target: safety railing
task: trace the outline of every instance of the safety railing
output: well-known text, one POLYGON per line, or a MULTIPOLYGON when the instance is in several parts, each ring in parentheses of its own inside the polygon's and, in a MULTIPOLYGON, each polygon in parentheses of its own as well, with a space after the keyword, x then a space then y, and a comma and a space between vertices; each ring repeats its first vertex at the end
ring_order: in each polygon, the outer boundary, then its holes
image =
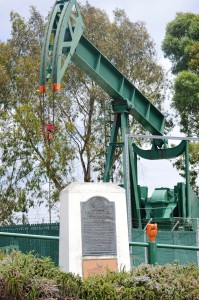
POLYGON ((59 236, 52 236, 40 235, 26 234, 16 233, 0 232, 0 236, 8 237, 23 238, 37 239, 48 240, 59 240, 59 236))
MULTIPOLYGON (((153 265, 157 265, 158 248, 176 249, 185 250, 199 251, 199 247, 195 246, 176 245, 170 244, 160 244, 156 243, 155 239, 157 234, 157 224, 147 224, 146 228, 146 232, 148 236, 149 240, 149 242, 129 242, 129 246, 131 247, 133 246, 144 247, 148 249, 148 263, 153 265)), ((50 240, 59 240, 59 236, 50 236, 42 235, 22 234, 18 233, 0 232, 0 236, 4 237, 23 238, 35 239, 50 240)))

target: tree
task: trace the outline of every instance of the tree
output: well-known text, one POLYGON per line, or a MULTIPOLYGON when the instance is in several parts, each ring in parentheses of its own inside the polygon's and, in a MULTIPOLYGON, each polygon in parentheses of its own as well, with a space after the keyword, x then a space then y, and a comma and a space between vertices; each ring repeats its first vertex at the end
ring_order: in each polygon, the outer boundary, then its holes
POLYGON ((198 60, 198 54, 197 47, 199 39, 199 15, 190 13, 177 13, 176 18, 172 21, 167 24, 165 37, 162 44, 162 49, 166 57, 170 59, 172 63, 172 70, 173 74, 177 74, 179 72, 183 70, 190 70, 190 66, 193 62, 193 60, 198 60))
POLYGON ((187 135, 192 136, 199 136, 199 114, 198 116, 199 110, 199 76, 193 72, 187 71, 181 71, 176 78, 174 88, 173 105, 178 112, 180 116, 180 123, 182 127, 182 131, 186 133, 187 135))
MULTIPOLYGON (((0 171, 1 175, 0 182, 0 191, 1 189, 0 203, 1 211, 0 222, 12 222, 14 217, 13 212, 22 211, 25 215, 29 207, 38 202, 43 202, 46 198, 49 200, 47 188, 43 188, 50 180, 51 184, 51 204, 58 199, 58 191, 61 191, 72 179, 70 172, 72 168, 73 148, 64 130, 65 125, 62 121, 57 124, 56 138, 49 144, 44 137, 42 133, 42 129, 46 121, 43 117, 43 112, 48 109, 48 98, 52 101, 49 95, 46 99, 45 103, 42 102, 37 93, 39 73, 39 66, 41 47, 41 36, 43 36, 44 21, 39 13, 32 6, 30 20, 27 22, 16 13, 11 12, 12 32, 12 38, 6 43, 1 43, 0 48, 0 65, 5 75, 3 79, 3 90, 1 94, 0 143, 1 158, 0 171)), ((63 96, 66 109, 69 104, 63 96)))
MULTIPOLYGON (((172 63, 172 73, 176 76, 174 84, 174 93, 172 101, 172 105, 180 118, 180 126, 181 131, 190 136, 199 136, 199 71, 198 67, 199 59, 199 14, 183 13, 178 13, 175 19, 167 24, 166 33, 163 43, 162 48, 166 57, 170 59, 172 63)), ((190 145, 191 179, 191 183, 197 192, 198 191, 197 182, 199 165, 198 158, 199 153, 198 150, 198 143, 190 145)), ((179 169, 184 170, 180 159, 176 164, 179 169)))

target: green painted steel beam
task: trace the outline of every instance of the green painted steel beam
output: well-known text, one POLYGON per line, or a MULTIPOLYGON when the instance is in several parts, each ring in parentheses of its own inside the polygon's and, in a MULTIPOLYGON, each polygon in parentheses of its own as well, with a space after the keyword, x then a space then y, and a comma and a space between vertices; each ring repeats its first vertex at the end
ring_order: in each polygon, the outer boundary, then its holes
POLYGON ((43 89, 39 90, 43 92, 47 91, 44 88, 45 87, 48 80, 51 76, 52 68, 52 53, 54 48, 54 44, 55 36, 57 31, 57 27, 63 6, 64 5, 60 5, 60 1, 56 1, 49 16, 47 26, 46 26, 42 45, 42 49, 40 61, 40 85, 43 89))
POLYGON ((125 147, 128 145, 125 145, 125 134, 128 134, 129 132, 129 118, 127 113, 121 113, 121 134, 123 146, 122 156, 123 158, 122 157, 123 163, 123 171, 124 185, 125 190, 126 188, 126 171, 125 154, 125 147))
POLYGON ((79 40, 83 33, 84 28, 84 24, 79 10, 79 7, 75 0, 70 0, 63 8, 58 25, 57 32, 55 39, 55 43, 54 41, 55 47, 53 53, 53 58, 52 63, 53 67, 52 74, 52 82, 55 84, 60 84, 67 67, 71 60, 71 58, 79 42, 79 40))
POLYGON ((131 211, 132 219, 137 220, 138 220, 138 227, 140 228, 142 227, 141 222, 140 204, 139 197, 138 187, 137 172, 137 162, 135 162, 135 157, 131 143, 128 143, 129 159, 130 164, 129 165, 130 169, 130 173, 129 175, 130 179, 130 183, 131 189, 130 187, 131 201, 131 211))
POLYGON ((59 236, 52 236, 38 235, 26 234, 14 233, 4 232, 0 232, 0 236, 5 237, 23 238, 37 239, 48 240, 59 240, 59 236))
POLYGON ((52 82, 52 90, 60 90, 61 81, 64 74, 68 65, 71 61, 71 56, 72 56, 83 33, 84 28, 84 24, 76 0, 57 0, 53 8, 51 13, 47 24, 43 41, 42 48, 40 67, 40 92, 46 92, 46 83, 50 78, 52 82))
POLYGON ((185 183, 181 182, 180 183, 176 183, 178 184, 174 187, 174 193, 177 194, 178 200, 178 216, 185 219, 186 217, 187 219, 186 206, 186 187, 185 183))
POLYGON ((114 161, 114 156, 116 148, 117 142, 117 138, 120 126, 121 126, 121 114, 117 114, 114 116, 114 120, 112 125, 111 132, 110 141, 106 157, 105 172, 104 170, 103 182, 109 182, 110 180, 110 175, 114 161))
POLYGON ((109 61, 88 39, 84 36, 82 36, 72 57, 71 56, 71 60, 78 66, 87 74, 105 91, 113 98, 113 110, 116 112, 126 112, 130 114, 147 129, 150 133, 154 134, 163 135, 165 121, 165 117, 132 83, 109 61))
POLYGON ((158 149, 144 150, 140 148, 135 144, 133 142, 133 150, 141 157, 145 159, 153 160, 164 159, 170 159, 175 158, 181 155, 185 152, 186 148, 186 141, 181 141, 181 142, 178 146, 171 148, 162 149, 158 149))
POLYGON ((190 196, 190 184, 189 167, 189 143, 190 142, 186 141, 186 145, 185 158, 185 167, 186 183, 186 203, 187 217, 190 217, 191 215, 191 206, 190 199, 191 201, 190 196))

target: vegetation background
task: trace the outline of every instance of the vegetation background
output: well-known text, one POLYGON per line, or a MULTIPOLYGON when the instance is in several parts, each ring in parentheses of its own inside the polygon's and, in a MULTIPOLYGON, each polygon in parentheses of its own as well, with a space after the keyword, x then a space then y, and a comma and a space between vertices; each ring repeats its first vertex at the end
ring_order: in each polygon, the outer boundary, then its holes
POLYGON ((163 299, 166 300, 196 300, 199 296, 198 280, 199 276, 199 269, 194 265, 181 266, 176 264, 172 265, 159 266, 141 265, 137 268, 132 268, 131 272, 127 273, 124 269, 119 272, 108 272, 104 275, 87 277, 87 279, 83 279, 70 273, 64 273, 54 266, 52 262, 47 257, 43 260, 37 258, 32 254, 25 255, 18 252, 14 252, 9 255, 5 255, 1 254, 0 259, 0 299, 5 300, 37 300, 41 299, 77 300, 128 300, 132 299, 155 300, 163 299))

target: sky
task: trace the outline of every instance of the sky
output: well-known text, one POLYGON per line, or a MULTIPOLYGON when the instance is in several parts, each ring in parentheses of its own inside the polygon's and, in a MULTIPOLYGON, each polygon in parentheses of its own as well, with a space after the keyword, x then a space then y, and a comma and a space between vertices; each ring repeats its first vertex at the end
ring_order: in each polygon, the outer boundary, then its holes
MULTIPOLYGON (((131 21, 141 21, 145 22, 146 27, 152 39, 154 40, 157 53, 161 62, 166 65, 166 60, 163 59, 163 54, 161 50, 161 44, 164 38, 167 23, 174 19, 177 12, 186 12, 199 13, 199 0, 88 0, 89 3, 104 10, 109 14, 110 18, 112 17, 112 11, 117 7, 125 10, 131 21)), ((11 28, 9 20, 10 19, 9 15, 12 10, 18 13, 25 18, 28 18, 29 14, 29 7, 34 4, 43 16, 47 16, 48 12, 54 4, 55 0, 0 0, 0 41, 6 41, 9 37, 11 32, 11 28)), ((167 161, 160 162, 145 165, 141 160, 140 165, 140 170, 141 184, 149 185, 152 181, 153 183, 151 190, 155 187, 165 185, 165 177, 166 179, 166 186, 171 187, 179 181, 182 181, 177 172, 172 166, 171 162, 167 161)), ((81 0, 82 5, 86 3, 86 0, 81 0)))
MULTIPOLYGON (((177 12, 186 12, 199 13, 199 0, 121 0, 88 0, 90 4, 105 10, 111 17, 113 10, 117 7, 125 10, 129 18, 133 21, 144 21, 147 29, 150 34, 156 45, 156 49, 159 57, 162 57, 163 55, 161 51, 161 43, 164 38, 166 25, 168 22, 174 19, 177 12)), ((48 12, 54 4, 55 0, 0 0, 0 40, 5 41, 9 37, 11 29, 9 19, 9 15, 12 10, 19 13, 23 17, 27 18, 29 14, 29 7, 32 5, 36 6, 37 8, 43 16, 46 16, 48 12)), ((81 3, 85 4, 86 0, 80 0, 81 3)))

